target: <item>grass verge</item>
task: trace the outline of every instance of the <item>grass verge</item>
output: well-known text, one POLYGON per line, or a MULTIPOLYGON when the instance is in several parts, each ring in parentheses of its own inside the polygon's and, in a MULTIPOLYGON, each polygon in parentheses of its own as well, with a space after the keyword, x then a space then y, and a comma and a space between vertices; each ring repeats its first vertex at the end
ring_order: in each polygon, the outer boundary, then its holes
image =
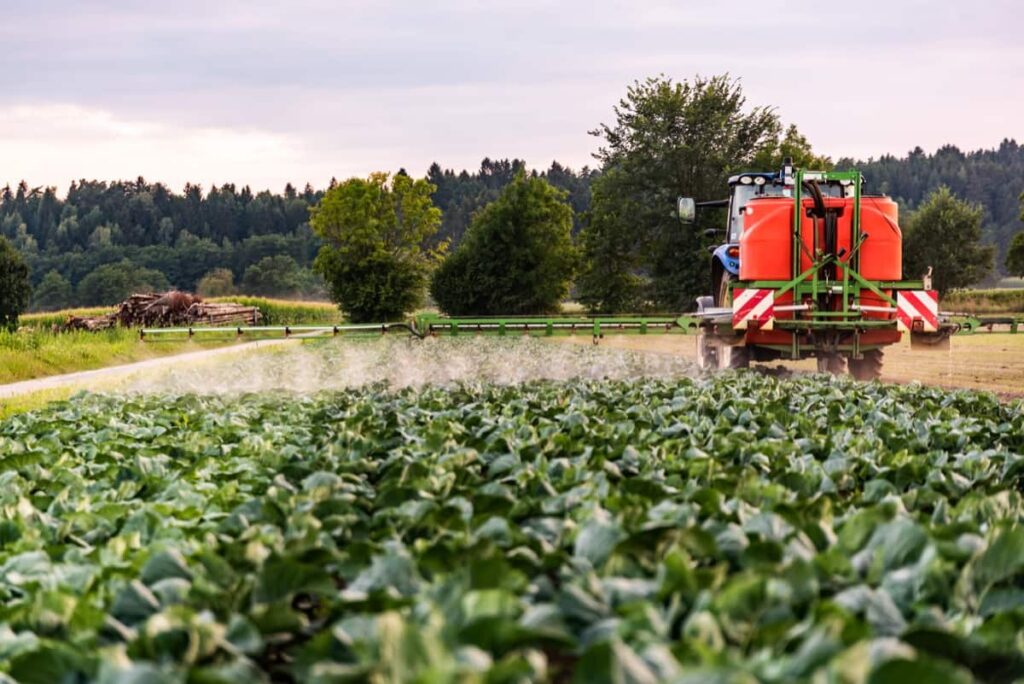
POLYGON ((993 289, 961 290, 948 293, 942 301, 941 306, 944 310, 972 313, 1015 313, 1024 312, 1024 287, 1015 289, 993 289))
POLYGON ((139 342, 137 331, 129 329, 114 329, 97 332, 80 331, 56 334, 39 329, 24 329, 14 333, 0 331, 0 384, 9 383, 139 361, 157 357, 219 346, 235 342, 233 338, 216 340, 183 340, 148 342, 139 342))

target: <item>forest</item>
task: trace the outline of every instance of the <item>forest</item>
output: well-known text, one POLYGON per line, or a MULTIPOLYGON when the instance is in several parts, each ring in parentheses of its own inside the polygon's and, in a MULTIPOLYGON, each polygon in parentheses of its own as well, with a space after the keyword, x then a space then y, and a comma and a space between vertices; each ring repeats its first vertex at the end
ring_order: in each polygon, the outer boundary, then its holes
MULTIPOLYGON (((71 184, 63 197, 55 187, 5 187, 0 194, 0 230, 26 258, 31 269, 35 309, 111 303, 126 289, 171 286, 195 291, 206 274, 215 275, 219 295, 238 287, 250 295, 324 297, 323 283, 310 267, 320 245, 309 225, 309 209, 319 201, 323 192, 307 184, 302 190, 288 184, 280 194, 227 184, 206 189, 190 183, 180 192, 142 178, 131 181, 82 180, 71 184)), ((997 148, 964 152, 950 144, 929 155, 918 147, 901 158, 890 155, 864 161, 840 159, 835 168, 857 167, 863 171, 869 191, 888 193, 906 210, 916 208, 936 188, 947 185, 955 196, 980 205, 984 211, 984 240, 997 248, 996 269, 1000 269, 1010 239, 1020 228, 1020 198, 1024 185, 1024 149, 1014 140, 1003 140, 997 148)), ((450 247, 457 246, 474 213, 495 199, 527 163, 524 159, 484 159, 477 170, 455 170, 432 164, 425 176, 436 187, 432 200, 442 212, 442 226, 434 241, 450 240, 450 247)), ((586 167, 576 170, 555 162, 542 171, 530 171, 565 192, 574 213, 574 230, 587 220, 592 184, 601 171, 586 167)))

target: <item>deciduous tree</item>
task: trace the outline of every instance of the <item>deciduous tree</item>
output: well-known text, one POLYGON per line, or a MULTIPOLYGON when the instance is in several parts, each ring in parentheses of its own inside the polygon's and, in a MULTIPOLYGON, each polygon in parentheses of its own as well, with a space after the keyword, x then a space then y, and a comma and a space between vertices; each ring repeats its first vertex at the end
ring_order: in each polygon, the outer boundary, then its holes
POLYGON ((903 270, 906 278, 919 278, 932 268, 933 285, 941 294, 955 288, 965 287, 978 283, 991 271, 995 248, 981 243, 983 211, 981 206, 962 201, 950 192, 949 188, 942 186, 932 194, 903 224, 904 245, 903 270))
POLYGON ((142 292, 158 292, 168 290, 171 286, 163 273, 157 270, 137 266, 127 259, 120 262, 102 265, 84 277, 78 285, 78 299, 84 306, 99 306, 116 304, 132 294, 142 292))
POLYGON ((217 297, 235 294, 237 290, 234 283, 234 276, 232 270, 225 268, 217 268, 209 271, 198 281, 196 292, 205 297, 217 297))
POLYGON ((752 166, 759 152, 777 147, 780 125, 776 114, 767 107, 747 107, 739 82, 725 75, 679 82, 663 76, 634 83, 614 110, 615 123, 601 125, 591 133, 605 140, 596 157, 602 163, 604 174, 595 181, 587 235, 584 239, 586 270, 579 286, 580 296, 594 310, 611 310, 632 299, 653 308, 676 311, 691 308, 695 297, 707 291, 709 260, 700 226, 682 226, 673 212, 677 196, 686 195, 702 200, 722 198, 730 172, 752 166), (606 283, 612 281, 644 285, 625 298, 608 291, 606 283))
POLYGON ((444 250, 445 244, 429 249, 423 247, 439 230, 441 214, 430 198, 435 186, 422 179, 413 179, 405 174, 373 173, 367 179, 353 178, 333 186, 313 210, 310 224, 324 243, 315 261, 315 268, 327 281, 332 298, 354 322, 396 320, 414 309, 423 302, 430 271, 437 254, 444 250))
POLYGON ((73 299, 73 291, 70 282, 55 270, 50 270, 43 278, 33 292, 32 304, 34 309, 44 311, 55 311, 70 306, 73 299))
POLYGON ((5 237, 0 236, 0 329, 16 329, 19 316, 28 306, 31 294, 31 290, 28 266, 22 256, 5 237))
POLYGON ((555 312, 566 295, 577 263, 577 253, 571 238, 573 213, 564 192, 553 187, 545 180, 520 173, 502 192, 500 196, 476 215, 461 244, 436 271, 430 292, 442 310, 453 315, 529 314, 555 312))

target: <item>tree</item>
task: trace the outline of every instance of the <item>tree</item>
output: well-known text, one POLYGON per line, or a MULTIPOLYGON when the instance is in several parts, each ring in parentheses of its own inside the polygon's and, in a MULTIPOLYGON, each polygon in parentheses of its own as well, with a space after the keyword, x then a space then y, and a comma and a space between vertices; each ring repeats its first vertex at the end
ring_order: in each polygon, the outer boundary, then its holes
POLYGON ((31 286, 29 276, 29 269, 25 260, 5 237, 0 236, 0 328, 14 331, 17 327, 18 319, 22 312, 27 308, 31 294, 31 286))
MULTIPOLYGON (((1011 276, 1024 277, 1024 230, 1014 235, 1009 246, 1005 262, 1006 269, 1011 276)), ((1024 222, 1024 209, 1023 207, 1020 219, 1024 222)), ((1024 193, 1020 198, 1022 205, 1024 205, 1024 193)))
POLYGON ((589 310, 607 313, 636 311, 643 308, 644 280, 636 272, 638 265, 638 255, 633 243, 634 235, 620 228, 627 223, 633 207, 631 201, 616 201, 604 195, 612 193, 623 184, 615 175, 623 173, 620 169, 611 169, 605 175, 606 181, 595 184, 591 211, 587 213, 588 227, 580 233, 581 251, 586 256, 576 282, 577 296, 580 303, 589 310))
POLYGON ((248 268, 243 275, 241 287, 245 294, 262 296, 279 297, 290 297, 300 295, 304 286, 300 269, 297 263, 292 257, 285 255, 278 255, 265 257, 248 268))
POLYGON ((157 292, 169 289, 170 285, 163 273, 154 269, 139 267, 126 259, 119 262, 101 265, 84 277, 78 284, 78 299, 85 306, 102 306, 118 303, 132 294, 140 292, 157 292))
POLYGON ((206 297, 217 297, 235 294, 237 290, 234 284, 234 276, 232 270, 225 268, 216 268, 207 272, 198 282, 196 290, 197 294, 206 297))
POLYGON ((593 310, 607 311, 627 303, 666 310, 688 310, 695 297, 708 292, 709 260, 701 226, 682 226, 672 211, 679 194, 704 200, 724 197, 729 173, 753 167, 758 154, 776 148, 781 127, 775 113, 764 107, 747 108, 739 82, 724 75, 677 83, 664 76, 634 83, 614 110, 615 122, 590 132, 605 141, 595 157, 602 163, 604 174, 594 182, 588 225, 584 228, 585 270, 578 287, 580 297, 593 310), (624 296, 606 286, 609 281, 632 285, 636 291, 624 296))
POLYGON ((451 315, 530 314, 556 312, 567 292, 578 258, 571 236, 573 213, 566 200, 567 194, 553 187, 545 180, 520 173, 502 192, 498 198, 475 216, 461 244, 438 269, 431 284, 431 293, 440 308, 451 315))
POLYGON ((1005 262, 1006 269, 1010 276, 1024 277, 1024 230, 1015 235, 1010 244, 1005 262))
POLYGON ((780 169, 785 159, 790 157, 795 167, 810 170, 829 170, 833 168, 833 161, 828 157, 815 154, 807 138, 801 134, 795 125, 790 125, 781 139, 765 146, 755 157, 750 170, 755 171, 774 171, 780 169))
POLYGON ((396 320, 423 302, 430 271, 437 257, 445 248, 445 243, 429 250, 422 247, 439 230, 441 214, 430 199, 435 187, 425 180, 412 178, 404 174, 373 173, 367 179, 353 178, 330 188, 312 212, 310 225, 323 242, 313 267, 326 279, 332 298, 353 322, 396 320))
POLYGON ((981 281, 991 271, 995 250, 993 246, 981 244, 983 211, 981 206, 959 200, 947 187, 941 186, 904 222, 903 274, 909 278, 919 278, 932 268, 933 286, 941 295, 952 289, 966 287, 981 281))
POLYGON ((54 311, 70 306, 73 300, 73 290, 70 282, 56 270, 49 270, 34 291, 32 303, 34 309, 42 311, 54 311))

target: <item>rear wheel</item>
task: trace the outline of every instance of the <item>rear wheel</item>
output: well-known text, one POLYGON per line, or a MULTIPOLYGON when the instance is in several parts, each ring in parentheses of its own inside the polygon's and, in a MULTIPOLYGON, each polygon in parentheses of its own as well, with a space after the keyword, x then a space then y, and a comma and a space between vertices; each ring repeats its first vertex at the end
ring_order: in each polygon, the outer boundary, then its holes
POLYGON ((857 359, 850 358, 848 361, 849 372, 854 378, 860 381, 870 381, 877 380, 881 377, 883 361, 883 353, 881 349, 871 349, 863 352, 863 359, 857 359))
POLYGON ((842 375, 846 369, 845 359, 841 355, 834 353, 822 353, 817 356, 817 370, 821 373, 829 373, 835 375, 842 375))
POLYGON ((717 307, 726 307, 731 306, 731 298, 730 285, 736 278, 727 272, 723 272, 719 280, 715 297, 715 303, 717 307))

